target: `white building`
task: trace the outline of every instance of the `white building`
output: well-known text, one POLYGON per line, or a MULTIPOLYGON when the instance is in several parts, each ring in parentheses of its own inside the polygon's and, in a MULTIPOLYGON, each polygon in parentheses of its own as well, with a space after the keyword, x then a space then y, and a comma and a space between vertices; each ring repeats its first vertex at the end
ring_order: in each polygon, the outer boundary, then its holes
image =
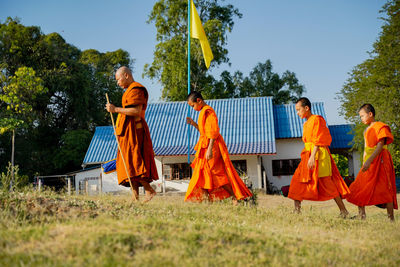
MULTIPOLYGON (((217 113, 221 133, 227 145, 233 163, 239 172, 249 177, 253 187, 271 192, 289 184, 293 173, 300 159, 300 153, 304 146, 301 138, 303 121, 296 115, 295 104, 279 105, 273 105, 271 97, 245 98, 213 100, 206 101, 217 113)), ((184 102, 166 102, 162 103, 149 104, 146 113, 146 120, 149 126, 155 154, 155 158, 160 180, 154 184, 160 191, 163 185, 170 186, 182 191, 186 191, 191 172, 188 162, 188 140, 186 119, 189 106, 184 102)), ((116 158, 117 146, 111 126, 97 127, 83 163, 84 170, 75 174, 75 187, 77 191, 83 188, 83 183, 94 188, 99 185, 98 191, 106 192, 130 189, 117 185, 115 174, 107 175, 101 172, 100 164, 116 158), (94 179, 89 177, 97 177, 102 180, 102 184, 94 179), (86 171, 88 167, 96 167, 86 171)), ((344 154, 349 158, 349 175, 357 173, 360 167, 359 156, 354 155, 350 152, 352 137, 350 124, 349 125, 329 126, 333 140, 331 147, 332 152, 344 154)), ((193 149, 199 137, 198 132, 192 127, 190 131, 190 161, 193 161, 195 151, 193 149)), ((312 103, 312 112, 322 116, 326 119, 323 103, 312 103)), ((198 112, 191 110, 191 117, 197 122, 198 112)))

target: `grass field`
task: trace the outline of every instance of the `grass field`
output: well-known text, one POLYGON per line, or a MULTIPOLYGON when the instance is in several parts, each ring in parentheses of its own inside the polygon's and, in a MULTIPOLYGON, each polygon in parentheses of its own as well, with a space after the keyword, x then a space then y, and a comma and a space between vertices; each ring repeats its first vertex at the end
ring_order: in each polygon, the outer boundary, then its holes
MULTIPOLYGON (((0 193, 0 266, 280 266, 400 266, 400 219, 399 212, 395 211, 396 222, 392 223, 386 218, 386 211, 375 207, 367 207, 367 220, 349 219, 341 219, 333 200, 321 203, 304 202, 302 215, 292 214, 292 200, 280 196, 258 195, 258 207, 232 206, 229 201, 210 204, 183 203, 183 195, 157 196, 148 204, 131 204, 128 196, 113 196, 71 197, 48 192, 40 192, 29 191, 24 193, 0 193)), ((346 202, 349 212, 356 216, 356 207, 346 202)))

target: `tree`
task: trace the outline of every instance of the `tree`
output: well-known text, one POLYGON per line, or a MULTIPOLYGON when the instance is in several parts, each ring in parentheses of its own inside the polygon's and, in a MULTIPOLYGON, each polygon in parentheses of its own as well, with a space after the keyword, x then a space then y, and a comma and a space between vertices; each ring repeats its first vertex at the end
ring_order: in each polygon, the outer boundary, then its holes
POLYGON ((269 96, 273 96, 273 100, 274 104, 282 104, 294 102, 298 98, 305 92, 304 86, 300 84, 294 73, 289 71, 284 72, 282 76, 272 71, 272 64, 270 60, 268 60, 264 63, 258 63, 250 73, 249 77, 244 77, 242 72, 236 71, 233 76, 228 72, 224 71, 221 75, 221 81, 217 81, 210 90, 206 89, 203 91, 206 98, 227 98, 246 97, 269 96))
POLYGON ((101 53, 94 49, 89 49, 82 52, 80 56, 79 62, 89 67, 89 75, 90 79, 89 84, 90 88, 91 88, 87 106, 90 117, 89 125, 88 126, 90 130, 94 130, 94 126, 101 124, 110 124, 109 117, 104 115, 104 110, 105 98, 105 93, 107 92, 112 103, 120 104, 123 92, 117 84, 115 80, 115 70, 122 66, 128 66, 132 68, 133 62, 130 58, 129 53, 121 49, 111 52, 101 53))
POLYGON ((341 176, 345 177, 349 175, 348 168, 348 158, 345 156, 341 154, 331 154, 333 158, 341 176))
POLYGON ((355 147, 361 151, 363 148, 363 133, 365 126, 361 124, 358 115, 358 108, 365 103, 371 103, 376 108, 376 119, 387 123, 391 128, 394 138, 393 146, 389 146, 391 150, 397 175, 400 175, 400 74, 400 1, 396 0, 391 0, 386 3, 381 11, 387 15, 383 20, 384 24, 377 40, 373 45, 373 49, 370 53, 370 58, 358 65, 351 71, 350 76, 337 96, 341 102, 342 111, 341 113, 346 119, 355 124, 355 147))
MULTIPOLYGON (((153 79, 157 79, 163 85, 162 94, 162 99, 173 101, 186 100, 187 91, 187 0, 159 0, 154 6, 149 17, 148 23, 154 22, 157 29, 157 39, 158 43, 154 53, 154 59, 151 65, 146 64, 144 68, 144 74, 153 79)), ((234 17, 241 18, 242 14, 231 5, 219 5, 221 1, 215 0, 210 1, 202 0, 197 0, 195 4, 211 47, 214 57, 212 62, 210 68, 214 67, 220 64, 229 62, 228 56, 228 51, 225 47, 227 42, 227 33, 231 31, 234 25, 234 17)), ((203 59, 201 48, 197 39, 192 39, 191 54, 191 89, 200 91, 212 88, 214 81, 212 75, 208 74, 203 59)))
MULTIPOLYGON (((18 131, 18 141, 15 145, 15 160, 20 163, 21 173, 32 175, 37 172, 43 174, 68 172, 79 168, 85 152, 84 146, 88 146, 87 136, 89 132, 93 132, 96 126, 110 124, 110 119, 104 108, 106 90, 114 103, 118 103, 121 99, 122 91, 115 82, 114 77, 115 70, 122 65, 130 66, 133 62, 126 51, 121 49, 111 52, 101 53, 93 49, 82 51, 67 42, 57 33, 43 34, 38 26, 23 26, 18 19, 8 18, 4 23, 0 23, 0 74, 3 82, 13 77, 19 68, 30 68, 35 71, 35 76, 41 79, 43 87, 48 89, 30 102, 32 109, 30 123, 25 123, 22 131, 18 131), (65 158, 60 158, 60 151, 66 151, 65 158)), ((8 157, 12 152, 5 144, 9 142, 9 134, 2 134, 0 138, 0 169, 5 169, 8 157)), ((0 116, 5 117, 6 103, 0 99, 0 116)))
POLYGON ((60 148, 56 154, 54 159, 54 163, 57 168, 63 168, 68 167, 71 169, 82 164, 82 159, 83 161, 82 155, 85 155, 89 144, 92 137, 92 133, 87 130, 72 130, 67 132, 61 136, 60 144, 60 148))
POLYGON ((6 112, 0 120, 0 135, 10 130, 12 133, 11 174, 11 187, 14 177, 14 155, 15 133, 17 129, 26 124, 34 122, 33 109, 33 101, 40 95, 46 92, 47 90, 42 84, 43 82, 40 78, 35 76, 35 72, 32 68, 22 67, 15 72, 15 76, 11 76, 2 83, 3 87, 0 93, 0 99, 6 106, 6 112))

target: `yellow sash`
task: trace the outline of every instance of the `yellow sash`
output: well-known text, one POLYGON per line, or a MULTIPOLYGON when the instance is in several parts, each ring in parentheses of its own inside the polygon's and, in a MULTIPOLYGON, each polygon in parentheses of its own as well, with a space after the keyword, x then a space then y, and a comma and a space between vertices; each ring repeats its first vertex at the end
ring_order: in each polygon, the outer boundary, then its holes
MULTIPOLYGON (((326 147, 319 147, 319 148, 316 154, 315 159, 318 160, 318 177, 323 177, 332 176, 332 172, 331 159, 328 151, 326 147)), ((314 148, 314 144, 309 142, 305 143, 305 150, 308 151, 312 152, 314 148)))
POLYGON ((120 116, 121 118, 120 113, 118 113, 117 117, 116 124, 115 124, 118 129, 118 126, 120 122, 120 116))
MULTIPOLYGON (((376 146, 372 147, 365 146, 364 152, 363 163, 364 164, 366 160, 370 157, 375 150, 376 148, 376 146)), ((383 149, 387 149, 388 148, 386 144, 385 146, 384 144, 383 149)))

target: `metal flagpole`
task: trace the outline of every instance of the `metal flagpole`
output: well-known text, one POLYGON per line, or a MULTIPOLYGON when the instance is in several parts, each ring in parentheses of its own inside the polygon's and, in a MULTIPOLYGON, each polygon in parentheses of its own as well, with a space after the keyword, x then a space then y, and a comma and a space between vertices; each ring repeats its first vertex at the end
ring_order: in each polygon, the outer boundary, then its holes
MULTIPOLYGON (((190 86, 190 53, 191 41, 190 32, 191 28, 190 17, 191 12, 190 11, 190 1, 192 0, 188 0, 188 95, 189 95, 191 91, 190 86)), ((188 164, 190 164, 190 126, 191 125, 187 124, 187 128, 188 144, 188 164)), ((190 107, 188 104, 188 110, 187 117, 190 117, 190 107)))

